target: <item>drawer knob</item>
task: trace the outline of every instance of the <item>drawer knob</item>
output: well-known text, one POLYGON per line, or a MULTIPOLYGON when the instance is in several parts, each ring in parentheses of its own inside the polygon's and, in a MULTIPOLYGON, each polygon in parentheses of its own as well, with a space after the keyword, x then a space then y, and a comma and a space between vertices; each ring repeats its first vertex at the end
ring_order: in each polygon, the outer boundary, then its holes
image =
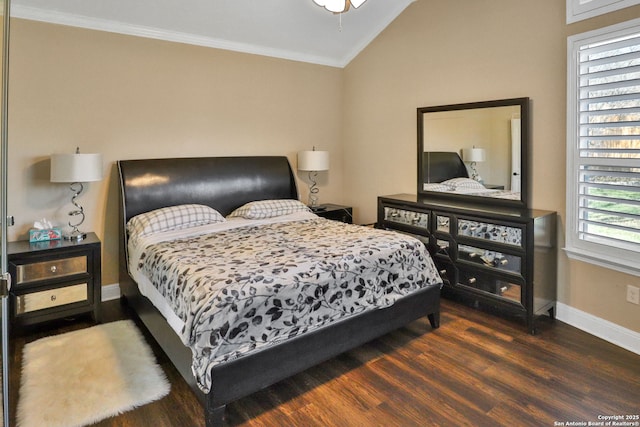
POLYGON ((469 258, 474 258, 478 255, 474 252, 470 252, 469 254, 469 258))
POLYGON ((468 283, 470 284, 474 284, 476 282, 476 278, 472 277, 468 279, 468 283))
POLYGON ((506 286, 504 286, 500 288, 500 292, 503 293, 507 291, 508 289, 508 287, 506 286))
POLYGON ((475 232, 478 228, 477 226, 472 226, 469 228, 471 232, 475 232))
POLYGON ((447 272, 447 270, 445 269, 443 269, 438 272, 442 275, 445 275, 447 272))
POLYGON ((503 266, 508 264, 508 259, 504 258, 499 261, 500 265, 504 265, 503 266))
POLYGON ((50 299, 52 300, 50 301, 56 301, 56 295, 51 295, 50 299))
POLYGON ((50 270, 52 273, 56 273, 57 271, 57 267, 54 265, 52 265, 50 269, 50 270))
POLYGON ((508 233, 505 231, 501 233, 501 236, 504 238, 508 237, 508 233))

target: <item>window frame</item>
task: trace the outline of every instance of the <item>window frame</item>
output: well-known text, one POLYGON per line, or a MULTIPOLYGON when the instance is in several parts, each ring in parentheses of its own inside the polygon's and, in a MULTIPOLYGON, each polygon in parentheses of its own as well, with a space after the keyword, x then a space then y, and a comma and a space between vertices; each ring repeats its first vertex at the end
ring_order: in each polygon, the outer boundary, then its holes
POLYGON ((611 12, 628 7, 640 4, 640 0, 566 0, 566 22, 569 24, 611 12))
POLYGON ((632 250, 627 250, 580 239, 578 227, 579 213, 578 203, 580 182, 579 176, 580 170, 580 151, 579 146, 580 124, 580 78, 579 73, 580 69, 579 60, 580 47, 616 38, 628 34, 640 32, 640 18, 568 37, 567 42, 567 173, 566 240, 564 250, 570 258, 575 259, 630 274, 640 277, 640 253, 632 250))

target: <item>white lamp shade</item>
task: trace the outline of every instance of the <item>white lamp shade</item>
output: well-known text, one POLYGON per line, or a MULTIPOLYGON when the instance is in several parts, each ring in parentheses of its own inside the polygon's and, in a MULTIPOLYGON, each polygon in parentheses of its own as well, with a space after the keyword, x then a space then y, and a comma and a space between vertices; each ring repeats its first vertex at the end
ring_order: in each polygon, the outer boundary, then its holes
POLYGON ((298 170, 303 171, 324 171, 329 170, 329 151, 317 151, 304 151, 298 152, 297 156, 297 160, 298 170))
POLYGON ((485 161, 485 150, 480 148, 473 148, 469 149, 463 149, 463 160, 466 162, 481 162, 485 161))
POLYGON ((51 157, 51 165, 50 182, 62 182, 67 183, 82 182, 99 181, 103 179, 103 163, 101 154, 53 154, 51 157))

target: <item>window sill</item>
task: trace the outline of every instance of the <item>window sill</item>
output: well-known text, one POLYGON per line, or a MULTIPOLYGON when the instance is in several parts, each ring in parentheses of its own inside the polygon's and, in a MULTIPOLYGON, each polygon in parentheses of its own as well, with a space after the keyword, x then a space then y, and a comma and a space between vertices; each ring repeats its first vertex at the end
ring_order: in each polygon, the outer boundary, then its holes
POLYGON ((566 247, 562 249, 567 253, 569 258, 580 261, 632 275, 636 276, 640 276, 640 263, 622 259, 609 257, 605 255, 579 249, 566 247))

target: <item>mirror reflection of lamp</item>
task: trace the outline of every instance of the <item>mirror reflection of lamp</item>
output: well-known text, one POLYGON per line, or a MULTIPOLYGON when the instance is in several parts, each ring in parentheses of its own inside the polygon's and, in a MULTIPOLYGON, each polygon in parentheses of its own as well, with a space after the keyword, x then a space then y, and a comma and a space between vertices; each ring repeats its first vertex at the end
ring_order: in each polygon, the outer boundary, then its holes
POLYGON ((309 180, 312 184, 309 190, 309 205, 311 209, 315 211, 324 209, 318 205, 318 196, 319 190, 316 185, 316 179, 318 171, 325 171, 329 170, 329 151, 316 151, 314 146, 312 151, 302 151, 297 153, 297 169, 301 171, 309 171, 309 180))
POLYGON ((486 158, 486 153, 484 149, 473 146, 473 148, 467 149, 463 149, 462 152, 463 161, 470 163, 470 167, 472 174, 471 178, 479 182, 482 182, 482 179, 479 175, 477 171, 476 166, 478 162, 484 162, 486 158))

